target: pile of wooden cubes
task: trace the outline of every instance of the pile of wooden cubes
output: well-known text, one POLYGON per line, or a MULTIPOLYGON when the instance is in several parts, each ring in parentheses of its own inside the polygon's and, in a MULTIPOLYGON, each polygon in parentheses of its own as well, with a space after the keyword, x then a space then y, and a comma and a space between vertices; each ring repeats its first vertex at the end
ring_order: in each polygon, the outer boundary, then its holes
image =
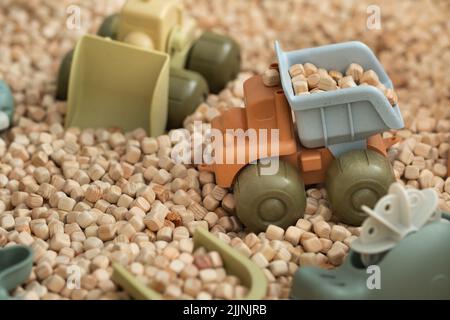
POLYGON ((353 87, 366 85, 370 85, 376 87, 383 92, 386 97, 393 106, 397 104, 398 99, 394 90, 386 87, 381 83, 377 74, 372 69, 364 70, 361 65, 354 63, 350 64, 346 70, 345 75, 336 70, 326 70, 318 67, 311 63, 306 63, 304 64, 295 64, 289 68, 289 74, 290 74, 295 95, 303 95, 353 87))

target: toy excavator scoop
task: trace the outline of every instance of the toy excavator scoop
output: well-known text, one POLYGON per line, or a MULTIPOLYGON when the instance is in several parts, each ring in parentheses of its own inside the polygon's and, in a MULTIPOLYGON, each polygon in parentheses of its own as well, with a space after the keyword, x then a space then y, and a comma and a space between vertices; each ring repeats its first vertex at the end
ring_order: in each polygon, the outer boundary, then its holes
POLYGON ((33 255, 30 248, 22 246, 12 246, 0 250, 0 300, 12 299, 11 298, 8 293, 24 282, 28 277, 31 272, 33 261, 33 255))
POLYGON ((438 206, 438 197, 435 191, 431 189, 427 189, 421 191, 413 189, 406 190, 398 183, 393 183, 389 189, 389 194, 382 198, 376 205, 374 209, 364 206, 361 207, 369 216, 363 224, 360 237, 352 243, 352 249, 362 254, 376 254, 384 252, 393 248, 401 240, 411 233, 419 230, 426 223, 430 220, 435 213, 438 206))
POLYGON ((169 56, 165 53, 152 50, 147 50, 121 42, 90 35, 85 35, 78 43, 73 55, 72 70, 70 78, 68 101, 68 110, 66 118, 66 126, 76 126, 81 128, 98 127, 120 127, 126 131, 130 131, 138 127, 144 128, 151 135, 158 135, 163 133, 166 125, 169 82, 169 56))

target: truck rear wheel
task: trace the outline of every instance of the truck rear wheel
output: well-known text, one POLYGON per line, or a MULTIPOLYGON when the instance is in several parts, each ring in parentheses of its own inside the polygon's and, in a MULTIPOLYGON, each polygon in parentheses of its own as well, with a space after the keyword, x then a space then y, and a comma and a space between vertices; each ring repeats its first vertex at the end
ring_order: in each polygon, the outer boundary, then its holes
POLYGON ((389 187, 395 180, 392 168, 387 158, 377 152, 370 150, 355 150, 344 154, 332 162, 327 172, 326 179, 326 186, 329 200, 334 213, 338 217, 341 222, 351 225, 360 226, 367 216, 362 210, 360 206, 364 205, 373 208, 379 199, 387 193, 389 187))
POLYGON ((169 110, 167 128, 169 129, 173 129, 182 127, 184 119, 195 111, 198 106, 208 97, 208 86, 204 78, 199 74, 195 72, 183 69, 171 68, 170 72, 169 89, 169 110))
POLYGON ((228 37, 210 32, 205 32, 193 45, 190 51, 186 67, 188 69, 200 73, 207 81, 210 89, 212 93, 218 93, 226 86, 229 81, 235 79, 240 70, 240 66, 241 62, 239 45, 235 41, 228 37))
POLYGON ((254 232, 265 231, 268 225, 273 224, 285 228, 296 223, 297 220, 303 216, 306 204, 306 198, 304 184, 297 171, 289 164, 283 161, 279 161, 279 171, 274 175, 267 175, 261 174, 261 164, 250 164, 241 171, 234 186, 234 193, 236 204, 236 214, 243 224, 254 232))
POLYGON ((111 15, 106 17, 102 23, 97 33, 97 35, 101 36, 102 37, 108 37, 112 39, 117 39, 118 26, 119 18, 119 14, 113 14, 111 15))
POLYGON ((56 98, 59 100, 67 100, 69 82, 70 76, 70 72, 73 58, 74 50, 70 50, 64 57, 60 65, 57 82, 57 87, 56 98))

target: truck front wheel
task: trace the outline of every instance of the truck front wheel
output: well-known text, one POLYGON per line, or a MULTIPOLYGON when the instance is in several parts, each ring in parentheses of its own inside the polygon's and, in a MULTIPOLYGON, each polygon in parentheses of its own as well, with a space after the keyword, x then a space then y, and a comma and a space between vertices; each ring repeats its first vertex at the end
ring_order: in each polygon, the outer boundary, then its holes
POLYGON ((272 175, 266 174, 262 171, 263 167, 260 163, 247 165, 239 174, 234 186, 234 193, 236 204, 236 213, 241 222, 247 227, 254 232, 265 231, 267 227, 272 224, 284 228, 295 224, 297 220, 303 216, 306 204, 306 198, 304 184, 297 171, 289 164, 283 161, 279 161, 279 169, 277 173, 272 175))
POLYGON ((379 199, 387 193, 389 187, 395 180, 392 168, 387 158, 377 152, 370 150, 354 150, 346 153, 334 160, 327 171, 326 180, 326 186, 329 200, 335 216, 342 222, 350 225, 357 226, 361 225, 367 216, 362 210, 360 206, 364 205, 373 208, 379 199))

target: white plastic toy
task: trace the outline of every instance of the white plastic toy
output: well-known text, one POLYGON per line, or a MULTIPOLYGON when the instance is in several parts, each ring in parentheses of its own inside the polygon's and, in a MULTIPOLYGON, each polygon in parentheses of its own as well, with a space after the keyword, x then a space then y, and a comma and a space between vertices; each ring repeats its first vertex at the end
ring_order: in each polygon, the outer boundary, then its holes
POLYGON ((390 186, 388 194, 379 200, 374 209, 364 206, 362 208, 369 216, 365 221, 362 226, 360 237, 351 244, 353 250, 360 253, 364 264, 369 265, 374 263, 380 259, 383 255, 409 234, 417 231, 427 223, 441 218, 441 214, 438 208, 438 195, 434 189, 428 189, 420 190, 404 188, 400 183, 395 183, 390 186))

